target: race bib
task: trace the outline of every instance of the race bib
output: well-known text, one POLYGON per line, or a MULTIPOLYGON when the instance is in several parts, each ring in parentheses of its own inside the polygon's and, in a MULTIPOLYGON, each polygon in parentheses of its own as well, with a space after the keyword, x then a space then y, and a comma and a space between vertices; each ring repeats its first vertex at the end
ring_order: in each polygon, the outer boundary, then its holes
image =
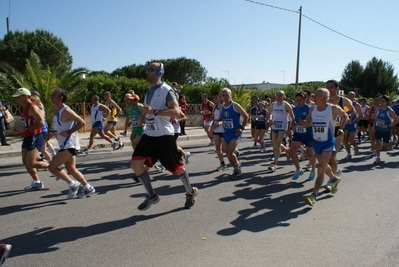
POLYGON ((283 129, 283 122, 281 121, 274 121, 273 124, 273 128, 276 129, 283 129))
POLYGON ((132 128, 133 127, 138 127, 138 120, 136 119, 131 119, 132 128))
POLYGON ((223 128, 226 129, 232 129, 234 128, 234 124, 232 119, 228 120, 223 120, 223 128))
POLYGON ((376 126, 381 127, 384 125, 385 125, 385 121, 379 120, 376 121, 376 126))
POLYGON ((306 133, 306 128, 302 126, 298 125, 296 125, 295 128, 295 132, 300 133, 306 133))
POLYGON ((209 112, 209 110, 204 109, 203 112, 203 114, 208 114, 209 112))
POLYGON ((325 122, 314 122, 312 126, 313 133, 313 137, 316 142, 321 142, 326 141, 328 140, 328 136, 327 123, 325 122))
POLYGON ((21 123, 24 128, 26 128, 27 127, 25 118, 21 117, 21 123))
POLYGON ((146 118, 146 129, 150 131, 154 131, 156 130, 155 123, 155 118, 146 118))

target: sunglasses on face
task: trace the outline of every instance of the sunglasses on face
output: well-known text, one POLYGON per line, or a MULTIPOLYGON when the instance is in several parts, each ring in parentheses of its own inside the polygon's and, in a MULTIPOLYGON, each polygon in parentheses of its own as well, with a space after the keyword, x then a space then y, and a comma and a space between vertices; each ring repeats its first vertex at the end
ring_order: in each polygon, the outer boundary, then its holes
POLYGON ((157 70, 151 67, 147 67, 146 70, 146 71, 151 72, 153 72, 157 70))

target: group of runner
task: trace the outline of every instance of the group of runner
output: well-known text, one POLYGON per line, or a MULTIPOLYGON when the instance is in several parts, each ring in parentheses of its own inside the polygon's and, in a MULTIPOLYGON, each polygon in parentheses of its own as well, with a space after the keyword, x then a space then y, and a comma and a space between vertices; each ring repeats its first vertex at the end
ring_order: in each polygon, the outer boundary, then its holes
MULTIPOLYGON (((278 168, 281 152, 286 152, 287 160, 291 159, 296 169, 292 179, 297 180, 306 170, 310 171, 309 180, 316 179, 314 192, 304 199, 307 204, 313 205, 324 180, 324 173, 330 178, 326 186, 332 193, 336 193, 342 170, 338 166, 336 155, 343 143, 348 154, 345 159, 350 161, 353 147, 355 156, 358 152, 355 135, 358 131, 358 142, 365 139, 362 135, 368 134, 376 164, 380 163, 381 139, 386 150, 391 148, 391 132, 395 129, 397 135, 399 128, 398 120, 399 104, 389 107, 389 97, 377 96, 369 107, 364 100, 356 101, 354 92, 348 92, 348 98, 338 95, 339 89, 338 82, 332 79, 326 83, 327 89, 321 88, 312 95, 310 91, 298 92, 295 96, 295 104, 288 102, 283 91, 277 91, 272 100, 261 101, 253 96, 250 117, 243 107, 233 100, 231 90, 225 87, 214 99, 214 103, 209 100, 206 94, 202 94, 201 112, 203 116, 203 126, 216 150, 217 157, 220 163, 217 171, 227 171, 224 153, 233 169, 230 179, 235 179, 241 175, 241 164, 237 147, 247 123, 251 121, 251 133, 254 139, 253 149, 259 147, 262 154, 266 150, 264 138, 269 126, 273 154, 269 168, 274 173, 278 168), (300 160, 306 157, 309 161, 305 170, 300 167, 300 160), (316 172, 316 159, 318 163, 316 172)), ((186 191, 186 208, 191 208, 194 204, 198 189, 191 186, 184 164, 189 162, 190 153, 177 146, 176 141, 180 133, 180 122, 187 119, 177 102, 179 96, 175 90, 161 80, 164 72, 163 63, 153 62, 147 67, 146 76, 149 86, 142 105, 139 96, 130 91, 124 96, 128 118, 123 135, 131 125, 132 129, 130 138, 133 150, 133 154, 130 165, 135 175, 133 179, 142 183, 146 192, 146 198, 138 208, 143 211, 159 201, 159 197, 152 188, 148 171, 153 166, 162 171, 167 170, 181 179, 186 191), (155 165, 158 159, 162 165, 155 165)), ((45 188, 37 174, 37 168, 46 168, 59 179, 63 180, 69 184, 68 199, 79 195, 82 199, 95 192, 94 187, 90 185, 76 168, 76 155, 80 149, 77 131, 86 124, 75 112, 65 105, 68 95, 64 89, 54 89, 51 100, 55 107, 55 115, 52 123, 54 130, 42 135, 42 128, 46 125, 43 111, 32 101, 31 91, 22 87, 13 95, 24 108, 21 117, 22 125, 14 130, 24 135, 22 154, 23 162, 34 181, 25 190, 29 191, 45 188), (44 141, 54 136, 57 137, 60 148, 58 153, 53 156, 49 163, 38 160, 44 141), (68 174, 60 167, 64 164, 68 174)), ((89 146, 81 152, 88 154, 93 144, 94 136, 98 134, 112 144, 114 150, 122 148, 123 144, 115 131, 116 120, 122 109, 111 98, 111 93, 107 91, 104 95, 106 104, 99 103, 99 97, 95 95, 91 100, 92 127, 89 146), (103 120, 107 120, 107 125, 103 128, 103 120)))

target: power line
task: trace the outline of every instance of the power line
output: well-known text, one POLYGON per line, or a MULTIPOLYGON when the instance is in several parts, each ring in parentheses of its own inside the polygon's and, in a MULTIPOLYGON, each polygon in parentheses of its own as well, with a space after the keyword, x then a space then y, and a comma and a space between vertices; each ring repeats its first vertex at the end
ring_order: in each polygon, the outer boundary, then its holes
MULTIPOLYGON (((309 17, 302 13, 302 16, 319 25, 333 32, 346 38, 364 45, 377 49, 390 52, 399 53, 399 51, 383 48, 376 46, 363 42, 344 34, 333 29, 309 17)), ((279 7, 266 4, 250 0, 245 0, 245 1, 253 3, 253 4, 257 4, 268 7, 278 9, 289 12, 296 13, 298 14, 299 12, 297 11, 279 7)))

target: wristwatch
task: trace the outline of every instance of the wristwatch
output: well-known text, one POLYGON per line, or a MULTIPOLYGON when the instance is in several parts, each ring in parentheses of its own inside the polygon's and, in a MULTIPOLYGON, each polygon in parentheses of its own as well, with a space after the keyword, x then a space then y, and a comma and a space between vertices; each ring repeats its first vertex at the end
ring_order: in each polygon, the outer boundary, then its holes
POLYGON ((157 116, 159 111, 160 110, 153 110, 154 116, 157 116))

